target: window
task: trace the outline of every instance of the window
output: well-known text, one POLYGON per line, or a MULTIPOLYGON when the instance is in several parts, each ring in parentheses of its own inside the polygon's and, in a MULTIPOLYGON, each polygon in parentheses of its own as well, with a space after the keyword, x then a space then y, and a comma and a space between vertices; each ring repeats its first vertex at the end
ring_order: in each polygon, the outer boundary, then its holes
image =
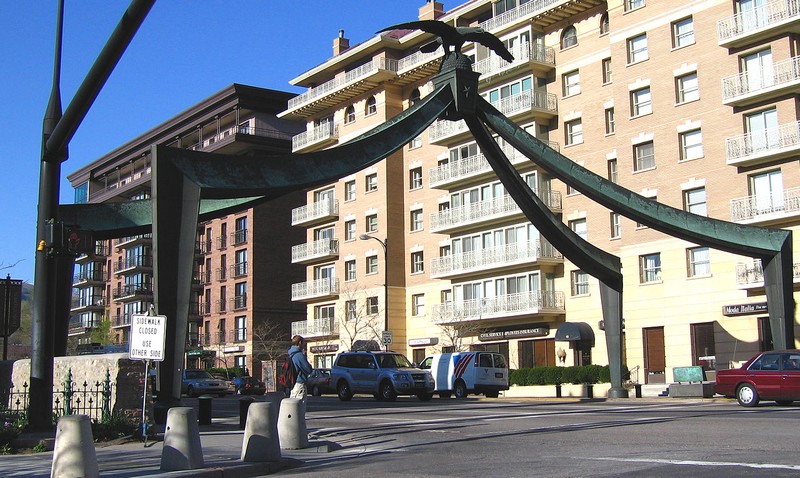
MULTIPOLYGON (((500 101, 506 98, 513 97, 523 99, 519 95, 525 94, 533 89, 533 76, 527 76, 516 81, 488 91, 487 96, 489 101, 492 105, 499 106, 500 101)), ((452 157, 452 152, 455 150, 451 150, 451 159, 452 157)))
POLYGON ((367 313, 372 315, 378 314, 379 310, 379 304, 377 296, 371 296, 367 298, 367 313))
POLYGON ((612 73, 611 58, 606 58, 601 61, 602 75, 602 80, 603 84, 608 84, 612 82, 612 73))
POLYGON ((377 173, 373 173, 366 176, 365 188, 366 192, 374 191, 378 189, 377 173))
POLYGON ((776 212, 780 212, 784 210, 784 192, 782 184, 782 173, 779 169, 750 176, 750 195, 753 196, 750 201, 755 214, 766 214, 776 212))
POLYGON ((574 296, 589 295, 589 283, 588 274, 583 271, 579 270, 571 271, 571 295, 574 296))
POLYGON ((625 12, 637 9, 645 6, 645 0, 624 0, 625 12))
POLYGON ((238 309, 241 308, 245 308, 247 305, 247 282, 241 282, 235 284, 234 308, 238 309))
POLYGON ((419 231, 423 229, 423 210, 417 210, 411 211, 410 216, 411 231, 419 231))
POLYGON ((355 180, 345 182, 344 186, 345 192, 344 196, 345 201, 353 201, 356 197, 356 185, 355 180))
POLYGON ((654 148, 652 140, 640 144, 634 145, 634 171, 636 172, 655 168, 654 148))
POLYGON ((608 179, 610 182, 617 183, 618 181, 618 167, 617 158, 608 159, 607 163, 608 175, 608 179))
POLYGON ((692 356, 692 365, 696 366, 700 366, 705 370, 714 370, 716 357, 714 331, 714 322, 691 324, 692 356))
POLYGON ((620 214, 615 212, 610 212, 610 226, 611 238, 621 238, 621 218, 620 214))
POLYGON ((377 217, 376 213, 372 215, 370 215, 366 216, 366 229, 365 229, 367 233, 374 232, 376 232, 378 228, 377 217))
POLYGON ((742 77, 747 84, 740 86, 747 92, 752 92, 773 85, 775 80, 775 74, 771 50, 769 48, 750 54, 740 57, 742 77))
POLYGON ((627 39, 628 63, 630 64, 637 63, 649 59, 647 37, 646 33, 627 39))
POLYGON ((247 217, 240 217, 235 219, 235 231, 233 235, 233 241, 234 245, 238 245, 243 243, 247 241, 247 217))
POLYGON ((576 70, 562 75, 563 95, 564 97, 575 95, 580 93, 580 79, 579 72, 580 71, 576 70))
POLYGON ((661 268, 660 253, 654 253, 640 256, 640 283, 646 283, 657 282, 661 280, 661 268))
POLYGON ((422 175, 422 167, 411 169, 409 175, 409 179, 410 189, 412 190, 421 188, 423 186, 422 175))
POLYGON ((561 50, 566 49, 577 45, 577 34, 576 30, 574 26, 569 26, 564 29, 562 34, 561 41, 561 50))
POLYGON ((412 316, 421 316, 425 314, 425 307, 424 294, 413 294, 411 300, 412 298, 412 316))
POLYGON ((421 95, 419 89, 415 88, 411 93, 409 97, 409 106, 412 106, 416 104, 421 99, 421 95))
POLYGON ((613 107, 611 108, 605 108, 605 134, 610 135, 615 133, 615 112, 613 107))
POLYGON ((704 188, 701 187, 684 191, 684 209, 688 212, 704 216, 708 215, 707 214, 706 193, 704 188))
POLYGON ((609 16, 608 12, 604 12, 601 17, 600 22, 600 35, 602 35, 606 34, 610 32, 610 27, 609 16))
POLYGON ((706 276, 710 275, 710 257, 709 248, 705 247, 695 247, 686 249, 687 267, 687 276, 690 277, 706 276))
POLYGON ((239 277, 247 275, 248 271, 247 267, 248 263, 247 258, 247 249, 242 249, 235 252, 235 261, 233 273, 233 277, 239 277))
POLYGON ((247 328, 246 330, 247 316, 238 316, 234 318, 235 322, 235 329, 234 340, 237 342, 243 342, 247 340, 247 328))
POLYGON ((582 123, 581 119, 577 119, 565 123, 565 141, 567 146, 577 144, 583 143, 582 130, 582 123))
POLYGON ((352 281, 356 280, 356 260, 346 260, 344 266, 345 264, 345 281, 352 281))
POLYGON ((672 23, 672 36, 673 48, 681 48, 695 43, 693 23, 692 17, 688 17, 672 23))
POLYGON ((366 257, 366 268, 365 270, 366 274, 376 274, 378 271, 378 257, 375 255, 366 257))
POLYGON ((371 115, 376 113, 377 111, 377 104, 376 100, 374 96, 372 96, 367 100, 365 114, 367 115, 371 115))
POLYGON ((585 240, 587 240, 587 224, 586 219, 579 219, 573 220, 568 222, 569 228, 579 236, 585 240))
POLYGON ((356 236, 356 224, 355 220, 349 220, 345 222, 345 240, 350 241, 355 240, 356 236))
POLYGON ((417 252, 411 252, 411 274, 420 273, 424 273, 424 258, 422 250, 417 252))
POLYGON ((314 308, 314 318, 318 320, 330 319, 334 319, 335 315, 335 305, 321 305, 314 308))
POLYGON ((414 138, 408 143, 408 148, 410 149, 414 149, 418 148, 422 146, 422 136, 418 136, 414 138))
POLYGON ((701 158, 704 156, 701 129, 684 132, 679 135, 681 148, 680 152, 682 161, 692 160, 701 158))
POLYGON ((356 117, 355 114, 355 110, 353 105, 351 105, 346 108, 345 113, 345 118, 344 123, 347 124, 355 122, 356 117))
POLYGON ((697 100, 699 99, 699 90, 697 72, 693 72, 688 74, 680 76, 675 78, 676 92, 676 103, 684 103, 697 100))
POLYGON ((750 145, 749 148, 752 153, 762 152, 766 150, 780 147, 780 138, 777 112, 774 107, 769 109, 745 115, 745 126, 750 145))
POLYGON ((644 115, 652 113, 652 105, 651 92, 649 87, 631 91, 631 109, 633 117, 644 115))
POLYGON ((345 315, 346 321, 353 321, 357 319, 357 304, 356 300, 347 300, 345 303, 345 315))

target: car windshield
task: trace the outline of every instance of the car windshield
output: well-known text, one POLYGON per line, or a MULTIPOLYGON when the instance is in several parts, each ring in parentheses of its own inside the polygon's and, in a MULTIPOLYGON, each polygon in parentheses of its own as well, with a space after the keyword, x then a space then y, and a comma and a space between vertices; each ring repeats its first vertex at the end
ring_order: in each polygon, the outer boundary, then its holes
POLYGON ((186 371, 186 378, 189 379, 212 379, 211 375, 207 372, 202 370, 195 370, 191 371, 186 371))
POLYGON ((409 368, 413 366, 411 364, 405 356, 398 354, 387 354, 378 356, 379 363, 381 368, 409 368))

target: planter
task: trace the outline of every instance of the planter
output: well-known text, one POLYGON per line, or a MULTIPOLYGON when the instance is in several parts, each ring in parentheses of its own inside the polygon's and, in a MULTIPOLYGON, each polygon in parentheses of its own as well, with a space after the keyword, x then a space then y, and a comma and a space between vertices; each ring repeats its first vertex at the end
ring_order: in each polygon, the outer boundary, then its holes
POLYGON ((602 383, 598 384, 561 384, 560 386, 552 385, 520 386, 511 386, 509 390, 503 392, 503 397, 520 398, 555 398, 568 397, 581 398, 606 397, 610 388, 610 383, 602 383), (588 394, 591 389, 591 395, 588 394))

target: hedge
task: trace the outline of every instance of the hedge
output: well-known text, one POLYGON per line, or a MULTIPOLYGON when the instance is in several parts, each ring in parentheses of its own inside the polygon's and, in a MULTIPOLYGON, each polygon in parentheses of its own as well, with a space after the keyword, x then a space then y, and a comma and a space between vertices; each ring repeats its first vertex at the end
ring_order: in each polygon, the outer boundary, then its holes
MULTIPOLYGON (((552 385, 566 383, 576 384, 589 383, 606 383, 610 382, 610 371, 608 366, 594 365, 588 365, 584 366, 560 367, 551 366, 549 367, 538 367, 514 370, 510 372, 509 380, 511 385, 527 386, 530 385, 552 385)), ((622 375, 625 380, 629 375, 627 367, 623 366, 622 375)))

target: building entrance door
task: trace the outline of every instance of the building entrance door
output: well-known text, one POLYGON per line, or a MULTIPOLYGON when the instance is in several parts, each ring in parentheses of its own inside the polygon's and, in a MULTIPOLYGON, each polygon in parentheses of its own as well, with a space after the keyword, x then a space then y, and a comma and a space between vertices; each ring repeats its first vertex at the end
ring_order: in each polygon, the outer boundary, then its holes
POLYGON ((664 333, 663 327, 656 327, 652 328, 646 328, 643 330, 644 348, 645 383, 666 383, 665 376, 665 356, 664 333))

